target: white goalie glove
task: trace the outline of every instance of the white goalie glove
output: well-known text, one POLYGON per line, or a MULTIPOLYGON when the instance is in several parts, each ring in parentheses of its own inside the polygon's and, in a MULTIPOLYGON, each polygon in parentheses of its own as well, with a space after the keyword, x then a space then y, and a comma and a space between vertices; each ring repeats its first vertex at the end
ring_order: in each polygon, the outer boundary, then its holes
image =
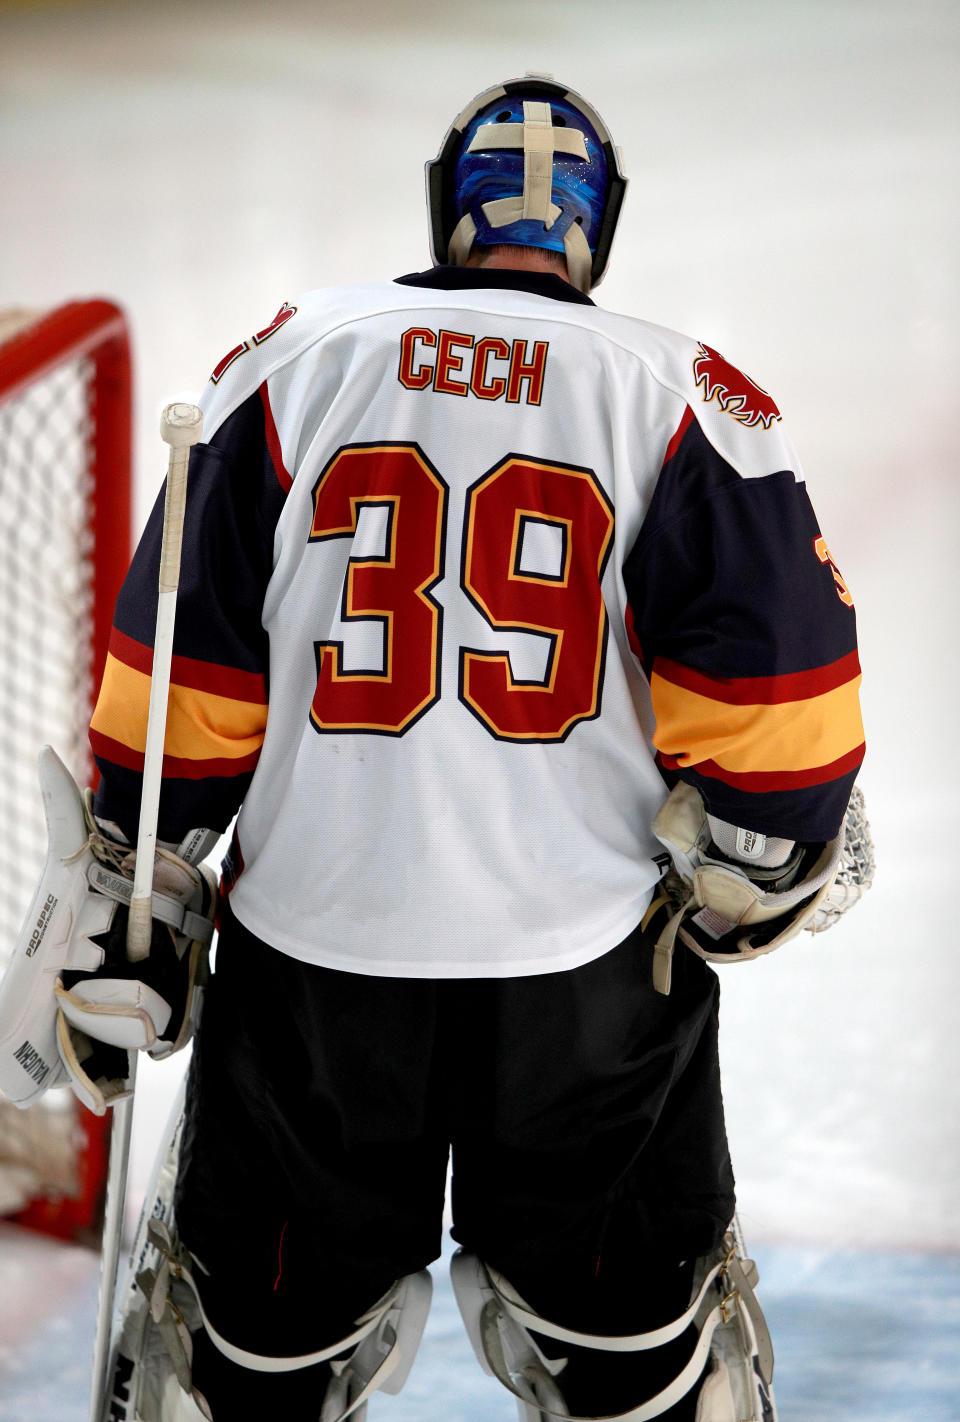
POLYGON ((131 899, 135 856, 130 847, 108 837, 93 818, 89 792, 85 798, 58 756, 47 746, 40 756, 40 778, 48 835, 48 852, 43 872, 0 990, 0 1088, 16 1105, 26 1108, 50 1087, 67 1081, 81 1102, 98 1115, 128 1094, 129 1052, 144 1049, 157 1060, 172 1054, 188 1042, 198 1019, 216 903, 216 881, 210 870, 190 864, 188 857, 202 858, 214 836, 195 832, 176 853, 158 848, 154 874, 153 933, 149 956, 141 962, 128 962, 126 951, 127 905, 131 899))
POLYGON ((861 791, 854 789, 841 831, 827 844, 802 845, 744 830, 708 815, 698 792, 682 781, 676 785, 653 822, 653 832, 670 853, 672 864, 664 882, 664 893, 652 904, 644 923, 661 927, 655 950, 654 985, 660 992, 669 994, 673 951, 677 939, 705 959, 718 962, 745 961, 770 952, 805 929, 815 933, 833 925, 872 883, 874 865, 872 844, 861 791))

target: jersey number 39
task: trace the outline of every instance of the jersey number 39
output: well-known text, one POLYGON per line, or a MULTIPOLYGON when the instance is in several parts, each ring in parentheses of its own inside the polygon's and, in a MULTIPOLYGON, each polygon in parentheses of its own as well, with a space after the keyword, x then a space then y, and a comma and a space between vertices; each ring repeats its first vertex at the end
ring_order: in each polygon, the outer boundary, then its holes
MULTIPOLYGON (((499 632, 534 634, 546 640, 546 672, 528 680, 514 674, 508 651, 459 647, 459 700, 495 738, 516 741, 558 741, 599 712, 608 627, 600 585, 613 538, 614 510, 593 471, 510 454, 468 489, 463 517, 460 587, 488 625, 499 632)), ((442 477, 415 443, 343 446, 315 484, 310 542, 356 537, 362 509, 379 508, 385 535, 377 554, 350 556, 342 590, 341 622, 380 622, 383 652, 377 669, 345 669, 342 641, 316 643, 317 681, 309 716, 318 733, 349 732, 402 735, 440 698, 443 608, 433 593, 444 576, 449 489, 442 477)))

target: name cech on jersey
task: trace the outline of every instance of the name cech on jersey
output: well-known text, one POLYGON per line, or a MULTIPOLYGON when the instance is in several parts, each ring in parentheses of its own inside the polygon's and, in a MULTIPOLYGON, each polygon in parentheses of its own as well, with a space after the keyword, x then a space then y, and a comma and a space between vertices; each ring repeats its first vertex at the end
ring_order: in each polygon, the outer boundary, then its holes
POLYGON ((542 340, 528 341, 491 336, 476 339, 473 335, 445 329, 435 331, 427 327, 411 327, 402 334, 398 375, 401 384, 412 390, 431 389, 438 393, 466 397, 470 394, 485 400, 505 399, 507 403, 539 405, 542 399, 549 343, 542 340))

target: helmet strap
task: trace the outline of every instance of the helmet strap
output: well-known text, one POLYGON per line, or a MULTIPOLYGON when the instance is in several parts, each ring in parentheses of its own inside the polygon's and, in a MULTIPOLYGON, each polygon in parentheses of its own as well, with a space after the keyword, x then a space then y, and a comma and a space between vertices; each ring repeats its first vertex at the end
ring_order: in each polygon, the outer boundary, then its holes
POLYGON ((572 285, 585 294, 589 293, 592 283, 592 264, 593 258, 585 235, 582 228, 578 222, 574 222, 567 229, 563 236, 563 240, 569 279, 572 285))
POLYGON ((448 261, 455 266, 465 266, 472 248, 477 229, 474 220, 468 211, 461 219, 454 230, 448 244, 448 261))
POLYGON ((553 126, 550 102, 523 100, 523 123, 511 122, 483 124, 478 129, 469 145, 468 152, 521 148, 524 156, 524 177, 521 218, 547 222, 551 208, 554 156, 559 153, 589 160, 584 135, 578 130, 553 126))

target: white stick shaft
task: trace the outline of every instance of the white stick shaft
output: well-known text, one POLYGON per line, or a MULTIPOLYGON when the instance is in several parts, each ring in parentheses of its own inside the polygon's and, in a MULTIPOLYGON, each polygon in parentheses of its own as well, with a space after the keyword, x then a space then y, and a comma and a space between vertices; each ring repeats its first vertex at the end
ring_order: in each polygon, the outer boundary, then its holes
MULTIPOLYGON (((133 892, 128 921, 127 956, 130 961, 141 961, 149 954, 152 931, 152 888, 174 633, 186 497, 189 443, 171 447, 165 497, 160 563, 158 604, 145 751, 133 892)), ((199 437, 200 428, 198 424, 194 440, 199 437)))
MULTIPOLYGON (((103 1229, 98 1313, 94 1346, 93 1375, 89 1416, 90 1422, 104 1422, 104 1413, 113 1379, 112 1332, 120 1249, 123 1235, 124 1213, 133 1112, 133 1095, 113 1107, 103 1229)), ((133 1053, 128 1087, 131 1093, 135 1090, 136 1057, 133 1053)))
MULTIPOLYGON (((152 885, 174 633, 190 447, 202 437, 202 414, 196 406, 176 403, 165 408, 161 421, 161 435, 170 446, 160 557, 158 609, 147 728, 133 895, 128 921, 126 952, 131 961, 148 957, 152 935, 152 885)), ((100 1286, 90 1404, 90 1422, 103 1422, 111 1381, 113 1313, 123 1226, 137 1058, 133 1052, 128 1087, 131 1095, 114 1107, 103 1236, 100 1286)))
POLYGON ((176 605, 176 590, 160 592, 151 682, 133 893, 129 913, 127 939, 127 956, 132 961, 142 960, 149 952, 152 930, 152 887, 168 702, 176 605))

